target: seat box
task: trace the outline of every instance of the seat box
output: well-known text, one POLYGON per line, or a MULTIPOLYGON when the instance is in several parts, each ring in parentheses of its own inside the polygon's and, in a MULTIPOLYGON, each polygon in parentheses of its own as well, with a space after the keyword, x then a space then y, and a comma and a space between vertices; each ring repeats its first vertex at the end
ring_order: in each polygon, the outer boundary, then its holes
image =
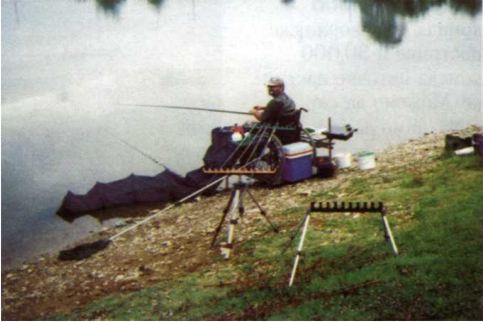
POLYGON ((294 182, 306 179, 312 177, 312 168, 313 150, 309 143, 302 142, 296 142, 291 144, 285 145, 282 148, 285 156, 285 160, 282 171, 282 177, 284 181, 290 182, 294 182))

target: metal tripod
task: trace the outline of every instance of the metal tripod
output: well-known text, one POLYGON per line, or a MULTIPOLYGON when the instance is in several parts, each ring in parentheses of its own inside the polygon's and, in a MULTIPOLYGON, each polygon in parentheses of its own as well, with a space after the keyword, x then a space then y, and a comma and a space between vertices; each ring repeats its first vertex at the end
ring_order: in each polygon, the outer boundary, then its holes
POLYGON ((223 258, 228 259, 233 248, 233 238, 235 227, 238 223, 239 219, 245 215, 245 210, 243 202, 243 198, 246 193, 254 203, 263 217, 271 227, 273 231, 277 233, 278 229, 270 220, 267 215, 267 213, 260 205, 250 191, 247 183, 241 182, 241 176, 239 176, 239 181, 231 187, 231 194, 227 205, 223 212, 222 217, 213 237, 211 244, 212 248, 215 244, 218 236, 227 216, 229 217, 229 220, 227 228, 227 243, 220 247, 223 258))

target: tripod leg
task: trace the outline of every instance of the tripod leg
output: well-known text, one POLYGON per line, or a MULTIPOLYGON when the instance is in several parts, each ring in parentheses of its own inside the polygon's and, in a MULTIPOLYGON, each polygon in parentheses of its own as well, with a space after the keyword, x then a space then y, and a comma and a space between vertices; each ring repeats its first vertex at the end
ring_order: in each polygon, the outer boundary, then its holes
POLYGON ((252 193, 248 190, 248 189, 247 187, 246 191, 249 195, 251 199, 255 204, 260 211, 261 213, 265 213, 266 215, 266 212, 260 205, 254 197, 252 193))
POLYGON ((395 255, 398 255, 398 249, 391 231, 385 212, 385 210, 384 209, 381 213, 382 220, 383 226, 385 233, 385 238, 389 241, 393 251, 395 255))
POLYGON ((260 211, 261 214, 269 224, 274 232, 277 233, 279 232, 279 229, 272 223, 268 217, 266 212, 259 204, 251 193, 247 188, 246 191, 250 197, 251 199, 256 205, 260 211))
POLYGON ((231 205, 232 204, 235 192, 233 191, 232 191, 227 205, 223 211, 223 214, 219 224, 216 229, 212 240, 211 247, 213 247, 215 243, 220 231, 223 224, 230 209, 231 205))
POLYGON ((295 276, 297 268, 300 258, 306 233, 310 219, 310 213, 309 211, 305 217, 304 224, 304 226, 302 232, 301 238, 298 245, 297 252, 291 274, 289 282, 289 287, 291 287, 293 283, 295 276))
POLYGON ((243 204, 243 200, 244 192, 246 191, 246 187, 241 187, 240 190, 238 204, 238 208, 239 218, 241 218, 243 217, 245 213, 245 209, 243 204))
POLYGON ((221 249, 222 255, 227 259, 229 258, 231 251, 233 247, 233 238, 235 226, 237 223, 237 218, 235 209, 237 208, 239 201, 240 194, 240 190, 236 189, 234 193, 234 197, 229 209, 230 216, 230 220, 228 230, 227 244, 223 247, 221 249))
POLYGON ((308 216, 309 212, 307 211, 304 216, 303 218, 298 225, 296 229, 294 234, 291 236, 289 240, 284 247, 282 251, 282 253, 283 255, 292 244, 297 235, 301 230, 303 225, 305 221, 307 216, 308 216))

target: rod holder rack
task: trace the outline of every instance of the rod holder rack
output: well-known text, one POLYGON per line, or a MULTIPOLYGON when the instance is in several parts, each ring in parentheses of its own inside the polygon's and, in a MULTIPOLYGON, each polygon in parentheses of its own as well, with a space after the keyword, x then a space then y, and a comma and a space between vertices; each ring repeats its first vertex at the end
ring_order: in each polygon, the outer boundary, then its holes
POLYGON ((293 242, 299 231, 301 231, 301 237, 297 249, 296 254, 289 281, 289 288, 293 284, 296 272, 301 255, 306 233, 308 229, 310 218, 312 213, 320 212, 321 213, 344 213, 348 212, 369 213, 381 213, 382 224, 384 231, 384 236, 391 246, 393 253, 397 256, 399 252, 386 216, 387 211, 382 202, 312 202, 307 210, 303 219, 299 225, 296 232, 291 238, 287 247, 293 242))
POLYGON ((365 213, 369 212, 380 213, 385 213, 386 209, 382 202, 324 202, 312 202, 310 206, 310 212, 336 213, 339 212, 358 212, 365 213))
POLYGON ((275 174, 277 170, 276 168, 264 168, 260 169, 254 168, 245 168, 241 167, 243 168, 204 168, 202 169, 203 173, 212 174, 218 174, 245 175, 266 174, 275 174))

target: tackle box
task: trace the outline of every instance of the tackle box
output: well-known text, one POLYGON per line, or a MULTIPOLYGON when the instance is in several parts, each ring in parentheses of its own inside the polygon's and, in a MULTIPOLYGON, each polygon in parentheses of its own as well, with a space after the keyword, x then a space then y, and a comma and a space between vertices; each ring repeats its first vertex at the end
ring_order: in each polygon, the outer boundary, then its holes
POLYGON ((313 150, 310 144, 303 142, 295 142, 282 147, 283 152, 285 156, 285 160, 282 171, 282 177, 284 181, 290 182, 294 182, 306 179, 312 177, 312 168, 313 150))
POLYGON ((313 165, 316 169, 316 175, 321 178, 328 178, 335 177, 336 175, 336 167, 334 163, 332 161, 330 157, 326 156, 317 156, 313 161, 313 165))

